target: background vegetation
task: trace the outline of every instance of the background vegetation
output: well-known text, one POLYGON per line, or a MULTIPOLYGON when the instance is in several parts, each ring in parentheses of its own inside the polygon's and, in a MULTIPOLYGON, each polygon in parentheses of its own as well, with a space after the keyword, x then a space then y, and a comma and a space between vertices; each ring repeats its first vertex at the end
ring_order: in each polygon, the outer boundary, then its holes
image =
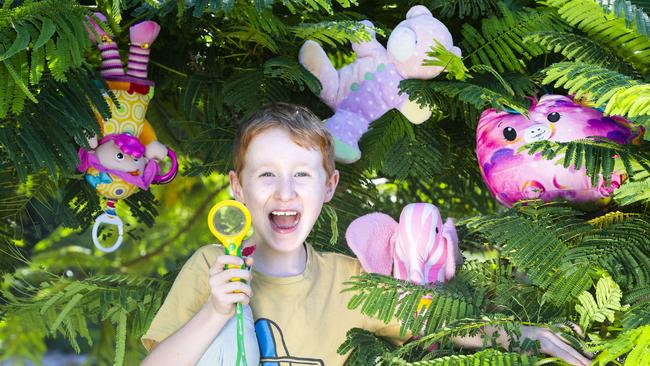
MULTIPOLYGON (((236 124, 264 103, 283 101, 307 105, 324 119, 333 113, 317 99, 320 83, 296 62, 299 46, 309 38, 321 43, 338 67, 355 59, 348 42, 366 36, 354 26, 356 20, 371 19, 380 30, 383 43, 414 1, 318 0, 99 0, 95 1, 51 0, 35 1, 5 0, 0 11, 0 271, 3 277, 0 304, 0 360, 40 359, 47 348, 66 348, 89 353, 90 364, 137 364, 145 354, 139 341, 184 260, 197 248, 212 241, 205 224, 206 208, 229 195, 224 173, 229 169, 231 141, 236 124), (119 251, 105 256, 93 248, 88 228, 100 210, 100 200, 75 169, 77 148, 84 143, 84 134, 99 130, 90 104, 108 114, 95 83, 100 58, 84 31, 83 18, 94 10, 105 13, 118 43, 126 50, 129 26, 138 20, 154 19, 163 27, 152 49, 150 76, 158 85, 147 115, 162 140, 182 156, 182 174, 171 184, 140 193, 119 204, 118 212, 128 223, 128 237, 119 251)), ((321 250, 348 252, 342 234, 352 219, 374 210, 397 216, 405 204, 418 201, 436 204, 444 216, 456 217, 463 252, 470 257, 448 285, 425 289, 373 274, 350 283, 358 310, 385 319, 400 317, 406 328, 425 331, 422 338, 396 350, 366 331, 352 330, 339 350, 352 352, 349 364, 368 365, 380 360, 387 364, 531 364, 543 358, 524 342, 509 350, 498 349, 489 338, 481 351, 451 350, 450 336, 474 332, 488 322, 514 332, 516 323, 547 325, 564 332, 577 348, 593 351, 599 364, 650 365, 650 215, 650 154, 647 143, 626 147, 587 141, 539 146, 548 154, 572 151, 570 164, 587 164, 591 175, 610 172, 614 153, 625 158, 630 180, 618 190, 612 205, 598 212, 585 212, 561 205, 533 203, 507 210, 498 206, 482 181, 474 153, 477 116, 488 106, 527 109, 526 97, 552 93, 584 95, 607 113, 621 115, 650 128, 650 26, 648 1, 590 0, 420 0, 451 30, 467 70, 463 79, 408 80, 400 84, 414 99, 437 110, 428 122, 415 126, 393 110, 374 123, 361 142, 363 159, 353 165, 339 165, 342 178, 336 198, 325 208, 309 240, 321 250), (432 307, 414 317, 414 305, 423 293, 432 295, 432 307), (587 334, 584 340, 570 330, 569 322, 580 324, 587 334), (395 299, 407 289, 410 294, 402 302, 395 299), (428 352, 431 342, 439 346, 428 352)))

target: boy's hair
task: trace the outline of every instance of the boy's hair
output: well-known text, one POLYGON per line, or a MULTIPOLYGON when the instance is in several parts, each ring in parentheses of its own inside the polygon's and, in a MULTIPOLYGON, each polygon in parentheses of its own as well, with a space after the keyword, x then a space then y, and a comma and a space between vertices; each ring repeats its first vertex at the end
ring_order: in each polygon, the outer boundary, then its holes
POLYGON ((253 114, 250 118, 241 124, 235 136, 233 147, 233 156, 235 173, 239 176, 244 167, 244 160, 247 149, 253 138, 262 132, 273 127, 280 127, 289 133, 293 142, 304 148, 320 150, 323 161, 323 166, 329 178, 335 170, 333 137, 318 117, 305 107, 286 103, 276 103, 264 106, 253 114))

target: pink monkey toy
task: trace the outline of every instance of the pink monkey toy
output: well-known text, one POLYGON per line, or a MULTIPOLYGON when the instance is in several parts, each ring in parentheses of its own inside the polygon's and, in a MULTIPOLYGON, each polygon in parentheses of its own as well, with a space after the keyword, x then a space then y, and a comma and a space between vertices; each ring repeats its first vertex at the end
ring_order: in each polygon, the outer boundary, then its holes
POLYGON ((389 37, 386 49, 377 41, 372 30, 373 24, 367 20, 360 23, 371 33, 372 38, 366 42, 351 44, 357 58, 353 63, 336 70, 323 50, 316 42, 306 41, 299 53, 299 62, 319 79, 322 86, 319 98, 336 112, 326 122, 326 126, 335 138, 335 156, 338 161, 346 163, 357 161, 361 155, 358 145, 359 138, 368 130, 369 124, 391 109, 396 108, 410 121, 417 124, 426 121, 431 115, 431 110, 409 100, 408 95, 399 93, 399 82, 405 79, 432 79, 444 71, 442 67, 434 66, 423 66, 423 61, 430 57, 426 53, 432 51, 431 47, 437 45, 436 41, 453 53, 460 56, 461 52, 458 47, 454 47, 451 34, 442 22, 436 19, 426 7, 419 5, 413 7, 406 13, 406 19, 397 25, 389 37))
POLYGON ((368 272, 390 275, 398 279, 409 281, 421 285, 447 281, 455 275, 456 266, 462 264, 463 258, 458 246, 458 238, 452 218, 448 218, 444 224, 437 208, 433 205, 425 203, 414 203, 403 207, 399 223, 384 213, 371 213, 358 218, 351 223, 346 232, 347 243, 360 261, 364 270, 368 272))
POLYGON ((611 186, 605 187, 605 180, 601 177, 596 187, 592 187, 590 179, 586 174, 586 169, 565 168, 558 162, 562 155, 553 160, 544 159, 540 154, 530 155, 525 151, 519 152, 519 148, 528 143, 545 140, 563 142, 586 138, 592 136, 601 136, 620 144, 639 142, 643 135, 643 128, 634 126, 620 117, 607 117, 596 109, 577 103, 568 96, 556 95, 544 95, 530 107, 528 119, 524 115, 490 109, 483 112, 479 120, 476 136, 477 145, 476 150, 481 172, 488 187, 499 202, 508 207, 522 199, 541 199, 545 201, 562 200, 570 201, 582 206, 603 206, 609 202, 611 193, 621 185, 625 178, 625 171, 613 171, 611 178, 611 186))

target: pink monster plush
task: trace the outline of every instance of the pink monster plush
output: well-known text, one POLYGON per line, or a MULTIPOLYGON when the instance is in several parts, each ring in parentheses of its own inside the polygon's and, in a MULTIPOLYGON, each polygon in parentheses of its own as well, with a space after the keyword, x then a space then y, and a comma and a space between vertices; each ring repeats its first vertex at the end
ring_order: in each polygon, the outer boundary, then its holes
POLYGON ((604 137, 620 144, 639 142, 643 135, 643 128, 634 126, 620 117, 606 117, 598 110, 575 102, 571 97, 559 95, 544 95, 530 107, 528 118, 524 115, 490 109, 483 112, 479 120, 476 136, 477 142, 476 151, 481 172, 488 187, 499 202, 508 207, 512 206, 515 202, 526 199, 540 199, 544 201, 565 200, 587 208, 603 206, 609 202, 611 193, 621 185, 625 178, 624 170, 612 172, 610 187, 605 185, 605 180, 601 177, 596 187, 592 187, 590 178, 586 174, 586 169, 565 168, 557 162, 564 157, 560 155, 553 160, 544 159, 539 153, 530 156, 526 151, 518 152, 519 148, 528 143, 546 140, 560 142, 565 142, 595 136, 604 137))
POLYGON ((463 259, 458 246, 458 239, 452 219, 448 218, 444 224, 437 208, 433 205, 425 203, 414 203, 403 207, 398 224, 389 216, 382 213, 372 213, 358 218, 351 223, 346 232, 347 243, 360 261, 363 268, 367 272, 391 275, 396 278, 423 285, 446 281, 453 277, 457 265, 461 265, 463 259))
POLYGON ((372 38, 366 42, 352 44, 357 60, 337 71, 322 48, 314 41, 306 41, 299 52, 299 62, 308 70, 318 78, 322 85, 320 99, 337 112, 326 121, 326 126, 335 138, 335 156, 338 161, 346 163, 357 161, 362 156, 357 142, 368 129, 369 124, 391 109, 396 108, 412 123, 422 123, 430 117, 432 111, 409 100, 408 95, 399 93, 399 82, 405 79, 432 79, 444 71, 442 66, 423 66, 423 61, 431 57, 426 55, 437 42, 456 55, 460 56, 461 52, 458 47, 454 47, 452 37, 445 25, 435 18, 426 7, 419 5, 413 7, 406 13, 406 19, 397 25, 389 37, 386 49, 377 41, 372 30, 373 24, 367 20, 360 23, 371 33, 372 38))

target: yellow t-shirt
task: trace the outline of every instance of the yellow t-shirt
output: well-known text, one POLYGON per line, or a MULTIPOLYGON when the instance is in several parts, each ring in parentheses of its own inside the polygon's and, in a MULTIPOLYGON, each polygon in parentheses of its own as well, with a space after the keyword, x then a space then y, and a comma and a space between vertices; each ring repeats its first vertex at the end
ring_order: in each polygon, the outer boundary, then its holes
MULTIPOLYGON (((341 254, 317 252, 307 244, 307 264, 303 274, 287 277, 272 277, 253 271, 251 304, 260 351, 261 362, 281 366, 292 364, 309 365, 342 365, 347 357, 336 354, 337 347, 344 341, 348 330, 355 327, 362 328, 392 339, 396 343, 401 343, 398 323, 388 324, 361 314, 358 310, 349 310, 346 305, 354 293, 341 291, 344 287, 343 282, 363 272, 358 260, 341 254)), ((194 316, 207 301, 210 293, 208 282, 210 266, 224 250, 218 245, 208 245, 198 249, 182 268, 162 306, 154 318, 147 333, 142 337, 143 345, 150 351, 155 341, 160 342, 175 332, 194 316)))

